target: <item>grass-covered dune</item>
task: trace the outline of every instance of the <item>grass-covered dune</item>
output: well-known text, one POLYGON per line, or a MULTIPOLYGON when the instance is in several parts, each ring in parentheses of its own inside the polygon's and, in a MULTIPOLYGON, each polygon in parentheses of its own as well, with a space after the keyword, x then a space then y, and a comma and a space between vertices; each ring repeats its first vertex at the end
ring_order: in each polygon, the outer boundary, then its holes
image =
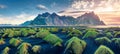
POLYGON ((119 30, 105 29, 98 29, 88 28, 84 29, 72 28, 0 28, 0 54, 120 54, 120 32, 119 30))

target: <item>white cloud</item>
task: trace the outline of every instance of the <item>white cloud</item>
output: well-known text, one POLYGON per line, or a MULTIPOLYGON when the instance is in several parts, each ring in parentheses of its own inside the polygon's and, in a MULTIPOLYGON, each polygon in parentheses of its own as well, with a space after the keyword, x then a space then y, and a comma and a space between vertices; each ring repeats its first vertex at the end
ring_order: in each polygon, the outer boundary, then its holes
POLYGON ((98 12, 111 11, 120 11, 120 7, 119 3, 120 5, 120 0, 74 0, 73 3, 72 3, 70 8, 68 9, 81 10, 88 10, 86 11, 91 10, 98 12))
POLYGON ((58 12, 58 15, 64 16, 62 15, 71 16, 72 16, 76 18, 76 17, 80 16, 86 12, 87 11, 78 11, 68 10, 66 11, 62 11, 58 12))
MULTIPOLYGON (((69 12, 80 11, 87 11, 85 12, 94 11, 95 13, 108 12, 120 11, 120 7, 119 3, 120 5, 120 0, 73 0, 72 5, 71 3, 70 7, 65 10, 63 10, 65 11, 60 14, 65 15, 63 14, 67 15, 69 15, 65 13, 67 12, 69 12)), ((69 13, 71 14, 73 13, 69 13)), ((77 12, 77 13, 78 13, 79 12, 77 12)), ((80 13, 81 13, 82 12, 80 12, 80 13)), ((76 14, 76 16, 77 16, 77 15, 76 14)), ((79 15, 78 14, 78 16, 79 16, 79 15)))
POLYGON ((70 6, 74 9, 80 10, 88 8, 87 5, 88 7, 89 2, 87 0, 86 2, 82 1, 76 1, 70 6))
POLYGON ((11 17, 1 15, 0 18, 0 24, 20 24, 24 22, 29 20, 33 20, 36 16, 34 15, 23 13, 21 13, 21 14, 13 16, 9 16, 11 17))
POLYGON ((0 9, 6 8, 6 6, 1 4, 0 5, 0 9))
POLYGON ((38 6, 37 4, 37 9, 42 10, 47 10, 49 9, 45 6, 40 4, 38 6))

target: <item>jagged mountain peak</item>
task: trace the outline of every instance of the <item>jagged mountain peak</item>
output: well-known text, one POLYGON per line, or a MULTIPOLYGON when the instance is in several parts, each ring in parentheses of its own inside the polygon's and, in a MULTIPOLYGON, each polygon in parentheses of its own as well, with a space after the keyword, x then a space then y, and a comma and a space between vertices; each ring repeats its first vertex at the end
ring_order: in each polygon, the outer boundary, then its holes
POLYGON ((45 17, 46 17, 52 14, 48 13, 50 12, 46 12, 41 14, 38 14, 37 18, 38 17, 42 17, 40 16, 45 17))
POLYGON ((100 20, 98 15, 96 15, 93 11, 91 12, 87 12, 84 14, 76 18, 82 18, 91 19, 100 20))
POLYGON ((58 15, 54 12, 54 13, 51 14, 51 16, 60 16, 58 15))
POLYGON ((80 16, 78 17, 85 16, 96 16, 96 15, 93 11, 91 12, 87 12, 80 16))
POLYGON ((48 12, 46 12, 41 15, 44 17, 48 17, 46 16, 52 15, 48 12))

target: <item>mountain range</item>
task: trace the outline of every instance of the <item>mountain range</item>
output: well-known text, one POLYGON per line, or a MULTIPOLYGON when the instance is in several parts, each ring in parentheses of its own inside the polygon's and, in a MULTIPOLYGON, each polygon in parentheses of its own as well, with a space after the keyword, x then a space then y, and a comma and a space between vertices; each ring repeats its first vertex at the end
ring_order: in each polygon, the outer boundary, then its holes
POLYGON ((51 13, 45 12, 47 13, 39 14, 38 15, 34 20, 28 21, 25 22, 20 25, 51 25, 49 26, 53 25, 51 26, 56 25, 60 26, 71 25, 105 25, 105 23, 99 19, 99 17, 93 12, 86 13, 76 18, 75 18, 71 16, 60 16, 55 13, 49 14, 51 13))

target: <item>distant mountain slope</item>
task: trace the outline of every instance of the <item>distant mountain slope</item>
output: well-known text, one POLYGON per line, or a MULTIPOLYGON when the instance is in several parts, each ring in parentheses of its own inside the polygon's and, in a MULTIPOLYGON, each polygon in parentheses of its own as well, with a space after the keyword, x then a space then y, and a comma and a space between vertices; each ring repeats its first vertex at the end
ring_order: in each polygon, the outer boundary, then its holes
POLYGON ((76 18, 69 16, 60 16, 55 13, 49 14, 51 13, 45 12, 47 13, 39 14, 34 20, 30 21, 27 21, 20 25, 82 25, 80 24, 85 25, 105 25, 105 23, 99 19, 99 17, 93 12, 83 14, 83 15, 76 18))
POLYGON ((77 18, 78 22, 78 24, 85 24, 98 25, 104 25, 106 24, 102 21, 100 21, 99 17, 93 12, 89 12, 91 13, 86 13, 81 16, 80 16, 77 18))

